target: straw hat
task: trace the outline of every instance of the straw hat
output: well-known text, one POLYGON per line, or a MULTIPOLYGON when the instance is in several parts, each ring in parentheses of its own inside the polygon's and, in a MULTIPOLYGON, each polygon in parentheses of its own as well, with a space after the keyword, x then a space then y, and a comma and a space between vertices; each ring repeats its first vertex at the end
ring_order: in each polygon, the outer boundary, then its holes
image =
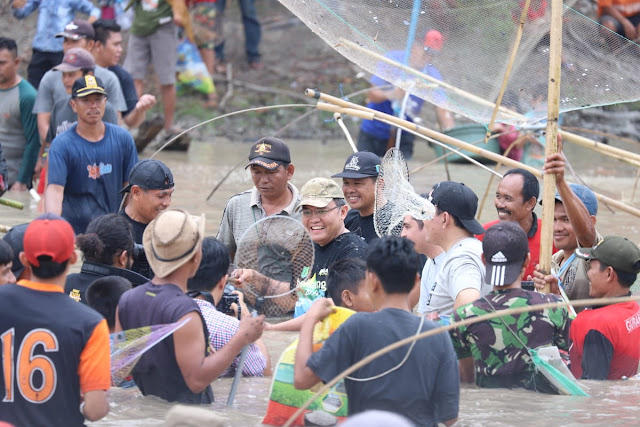
POLYGON ((200 249, 204 237, 205 219, 204 213, 199 217, 191 215, 184 210, 172 209, 161 212, 146 228, 143 237, 143 243, 147 259, 151 268, 156 276, 162 278, 167 276, 189 261, 193 255, 200 249))

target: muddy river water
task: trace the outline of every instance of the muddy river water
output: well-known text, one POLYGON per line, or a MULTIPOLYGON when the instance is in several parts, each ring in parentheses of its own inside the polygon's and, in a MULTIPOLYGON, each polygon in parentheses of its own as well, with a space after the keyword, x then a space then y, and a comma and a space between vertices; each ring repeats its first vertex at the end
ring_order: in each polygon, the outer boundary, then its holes
MULTIPOLYGON (((586 382, 591 397, 548 396, 525 391, 491 390, 464 387, 461 395, 459 425, 475 426, 548 425, 640 425, 640 382, 586 382)), ((210 191, 233 166, 248 155, 249 143, 216 139, 211 142, 195 142, 188 153, 162 153, 157 157, 169 165, 175 177, 176 187, 172 206, 186 209, 194 214, 207 213, 206 231, 208 235, 216 235, 224 206, 229 197, 252 186, 249 173, 241 167, 236 168, 209 201, 205 200, 210 191)), ((636 173, 631 167, 568 145, 566 152, 576 171, 594 190, 631 204, 636 173)), ((225 378, 212 383, 216 401, 212 408, 225 414, 231 427, 259 425, 265 411, 271 382, 271 378, 244 378, 239 385, 234 411, 224 409, 232 379, 225 378)), ((308 179, 319 176, 327 177, 340 171, 351 149, 345 141, 289 141, 295 170, 293 182, 299 189, 308 179)), ((160 425, 171 405, 158 399, 143 396, 134 389, 114 389, 110 390, 111 412, 105 419, 90 425, 103 426, 160 425)), ((615 234, 628 237, 640 243, 640 220, 625 213, 613 213, 601 204, 598 219, 598 230, 602 235, 615 234)), ((489 177, 488 173, 473 165, 451 165, 449 171, 451 180, 461 181, 472 188, 482 199, 489 177)), ((0 205, 0 224, 11 226, 36 217, 38 213, 35 203, 31 202, 26 194, 7 193, 6 197, 25 202, 25 211, 18 211, 0 205)), ((412 182, 418 192, 426 192, 434 183, 448 178, 443 165, 437 163, 412 176, 412 182)), ((274 366, 283 349, 295 339, 296 333, 265 332, 264 339, 270 351, 274 366)), ((434 158, 433 149, 417 141, 415 157, 409 163, 410 170, 434 158)), ((496 184, 495 179, 479 221, 486 222, 496 217, 492 199, 496 184)), ((146 152, 140 157, 147 157, 152 153, 146 152)))

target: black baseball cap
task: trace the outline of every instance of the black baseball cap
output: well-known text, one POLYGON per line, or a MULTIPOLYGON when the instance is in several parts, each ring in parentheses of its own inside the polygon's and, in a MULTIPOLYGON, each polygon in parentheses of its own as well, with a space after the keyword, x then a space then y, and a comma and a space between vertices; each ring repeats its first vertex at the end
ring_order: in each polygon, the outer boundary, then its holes
POLYGON ((85 97, 91 94, 100 94, 108 96, 101 79, 92 75, 88 74, 84 76, 77 79, 74 83, 72 87, 72 98, 80 98, 85 97))
POLYGON ((365 151, 360 151, 350 155, 345 163, 342 173, 332 175, 332 178, 354 178, 377 177, 380 171, 381 160, 380 157, 373 153, 365 151))
POLYGON ((607 236, 592 248, 578 248, 575 252, 576 256, 585 259, 595 259, 613 268, 618 271, 636 274, 640 273, 640 248, 634 243, 623 237, 615 236, 607 236))
POLYGON ((485 283, 495 286, 503 286, 512 284, 517 280, 522 270, 523 265, 529 250, 527 235, 517 222, 509 221, 502 221, 488 228, 484 234, 482 245, 486 267, 485 279, 485 283))
POLYGON ((14 226, 5 235, 2 240, 3 240, 9 244, 13 250, 14 254, 12 261, 12 271, 17 280, 25 268, 19 258, 19 254, 24 251, 24 235, 29 223, 26 223, 14 226))
POLYGON ((174 187, 174 181, 173 176, 169 168, 161 161, 154 159, 145 159, 138 162, 132 169, 129 175, 128 185, 120 191, 122 193, 130 191, 132 186, 136 185, 146 190, 166 190, 174 187))
POLYGON ((64 27, 63 31, 55 35, 56 38, 64 37, 73 40, 78 40, 83 38, 87 38, 91 40, 95 39, 95 32, 93 26, 88 21, 79 19, 75 19, 69 23, 64 27))
POLYGON ((472 190, 461 183, 449 181, 443 181, 434 185, 430 198, 431 203, 442 211, 447 212, 457 217, 465 229, 475 235, 483 234, 485 230, 479 222, 475 219, 478 203, 478 198, 472 190))
POLYGON ((251 147, 249 155, 249 162, 245 168, 246 168, 254 164, 265 168, 269 170, 274 170, 284 163, 291 163, 290 151, 285 142, 277 138, 271 137, 264 137, 253 143, 251 147))

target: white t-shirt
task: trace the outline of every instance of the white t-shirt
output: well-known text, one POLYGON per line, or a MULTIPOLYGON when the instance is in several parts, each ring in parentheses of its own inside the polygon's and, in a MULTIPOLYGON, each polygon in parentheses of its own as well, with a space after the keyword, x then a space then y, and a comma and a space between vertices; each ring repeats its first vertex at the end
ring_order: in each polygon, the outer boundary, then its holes
POLYGON ((418 305, 418 313, 423 314, 427 313, 431 292, 435 285, 437 276, 439 269, 446 257, 446 252, 442 252, 434 258, 427 259, 422 272, 420 290, 420 297, 418 305))
POLYGON ((436 312, 440 314, 451 315, 456 297, 462 291, 470 288, 477 289, 483 296, 491 291, 491 285, 484 283, 485 267, 481 259, 482 249, 482 243, 474 237, 468 237, 454 244, 445 255, 442 261, 436 260, 440 265, 436 275, 435 282, 432 282, 424 313, 436 312))

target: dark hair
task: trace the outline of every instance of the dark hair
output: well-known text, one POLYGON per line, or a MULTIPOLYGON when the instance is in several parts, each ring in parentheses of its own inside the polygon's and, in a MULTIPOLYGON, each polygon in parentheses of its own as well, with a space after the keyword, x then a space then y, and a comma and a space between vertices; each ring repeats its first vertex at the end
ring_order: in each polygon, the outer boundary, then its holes
POLYGON ((113 265, 114 257, 122 254, 125 250, 132 254, 134 242, 130 224, 122 215, 111 213, 93 219, 89 224, 85 232, 76 237, 76 243, 78 247, 83 253, 84 259, 90 261, 109 265, 113 265))
MULTIPOLYGON (((449 212, 447 212, 449 215, 453 220, 455 226, 459 228, 466 229, 462 224, 457 216, 449 212)), ((440 208, 436 207, 436 215, 439 215, 445 212, 446 211, 441 210, 440 208)))
POLYGON ((523 177, 523 186, 522 191, 523 201, 527 201, 533 198, 538 199, 540 190, 539 187, 539 183, 536 177, 530 172, 524 169, 518 168, 507 171, 503 176, 503 178, 514 173, 523 177))
POLYGON ((130 281, 120 276, 114 276, 112 275, 99 278, 93 282, 87 289, 86 294, 87 304, 99 313, 105 318, 110 329, 115 328, 115 316, 117 307, 122 294, 131 289, 132 285, 130 281))
POLYGON ((92 24, 94 29, 95 37, 94 35, 94 41, 101 42, 104 46, 111 35, 111 33, 120 33, 121 29, 120 25, 114 20, 99 19, 92 24))
POLYGON ((8 50, 13 56, 15 59, 18 55, 18 53, 16 41, 13 39, 4 37, 0 37, 0 50, 8 50))
POLYGON ((52 257, 47 255, 42 255, 37 258, 41 266, 37 267, 31 264, 31 269, 33 276, 43 279, 51 279, 62 275, 66 269, 68 264, 69 259, 61 263, 56 262, 52 261, 52 257))
POLYGON ((205 237, 202 243, 202 261, 194 277, 188 280, 187 286, 188 290, 211 291, 216 284, 227 274, 230 263, 230 256, 227 247, 219 241, 213 237, 205 237))
POLYGON ((3 240, 0 240, 0 265, 5 265, 13 261, 14 253, 13 249, 12 248, 10 244, 3 240))
MULTIPOLYGON (((619 283, 624 287, 629 288, 634 284, 637 278, 637 273, 624 272, 616 269, 615 267, 612 267, 616 274, 618 278, 619 283)), ((605 269, 611 266, 600 261, 600 271, 607 270, 605 269)))
POLYGON ((326 283, 328 295, 334 302, 337 306, 343 306, 342 301, 342 291, 347 290, 357 295, 360 282, 365 279, 366 263, 360 259, 342 259, 333 263, 329 268, 329 272, 327 276, 326 283))
POLYGON ((419 263, 419 259, 418 255, 415 251, 412 242, 406 238, 393 236, 385 236, 370 243, 367 249, 366 262, 367 270, 375 274, 379 279, 384 289, 387 294, 409 293, 413 289, 419 263))

